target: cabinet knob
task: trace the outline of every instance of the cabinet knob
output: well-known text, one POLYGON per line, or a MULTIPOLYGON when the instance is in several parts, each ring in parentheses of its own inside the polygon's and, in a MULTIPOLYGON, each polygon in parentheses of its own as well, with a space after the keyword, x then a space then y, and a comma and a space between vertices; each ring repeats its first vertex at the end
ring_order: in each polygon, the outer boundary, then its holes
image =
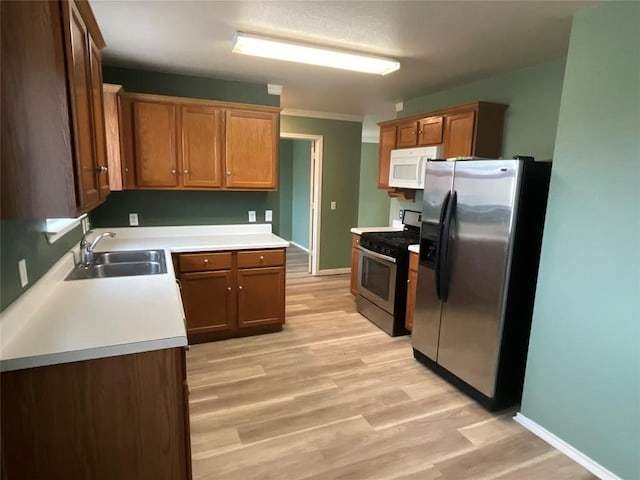
POLYGON ((409 278, 407 281, 407 284, 410 284, 411 280, 409 278))
POLYGON ((239 286, 238 288, 239 290, 243 290, 243 286, 239 286))
POLYGON ((108 170, 109 169, 105 166, 101 166, 97 168, 96 167, 97 172, 102 173, 106 173, 108 170))
POLYGON ((184 172, 184 174, 188 174, 189 173, 188 169, 185 169, 184 172))
POLYGON ((420 135, 424 132, 420 130, 416 133, 418 133, 418 135, 420 135))
POLYGON ((205 264, 209 262, 210 261, 206 258, 205 257, 204 262, 205 264))
POLYGON ((227 290, 230 291, 232 290, 232 287, 228 287, 227 290))
POLYGON ((125 172, 129 172, 129 169, 125 167, 124 171, 125 169, 125 172))
POLYGON ((264 256, 260 256, 260 259, 261 261, 264 260, 264 256))
POLYGON ((416 133, 415 129, 414 131, 413 129, 412 134, 415 135, 416 133))
POLYGON ((173 170, 172 168, 171 173, 175 175, 176 174, 176 170, 174 168, 173 170))
POLYGON ((231 174, 231 171, 227 171, 226 174, 228 176, 232 175, 231 174))

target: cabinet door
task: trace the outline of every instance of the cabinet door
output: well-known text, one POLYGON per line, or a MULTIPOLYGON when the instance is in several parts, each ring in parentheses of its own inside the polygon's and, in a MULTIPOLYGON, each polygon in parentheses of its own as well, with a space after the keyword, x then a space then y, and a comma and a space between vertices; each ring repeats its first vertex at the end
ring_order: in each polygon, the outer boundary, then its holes
POLYGON ((437 145, 441 144, 443 139, 443 116, 438 116, 434 117, 430 117, 419 120, 418 135, 418 143, 420 146, 437 145))
POLYGON ((239 329, 254 327, 264 325, 283 324, 285 312, 285 267, 267 267, 269 268, 238 269, 238 325, 239 329))
POLYGON ((446 117, 445 136, 445 157, 448 158, 460 156, 471 156, 473 151, 475 120, 475 112, 471 111, 463 113, 449 116, 446 117))
POLYGON ((199 187, 208 188, 222 187, 222 153, 221 149, 222 135, 222 112, 218 108, 202 106, 181 106, 182 143, 181 141, 183 187, 199 187))
POLYGON ((74 153, 76 168, 76 177, 79 206, 80 210, 86 210, 99 203, 100 197, 94 147, 94 134, 93 129, 94 119, 92 111, 92 93, 89 73, 90 67, 90 57, 88 41, 89 35, 85 24, 74 2, 63 3, 64 22, 69 25, 69 30, 65 31, 67 43, 67 51, 68 73, 73 124, 74 153))
POLYGON ((181 290, 187 325, 187 334, 207 333, 225 331, 231 331, 235 329, 235 312, 236 298, 232 270, 224 270, 212 272, 184 273, 180 275, 181 290))
POLYGON ((417 284, 418 274, 417 270, 410 269, 408 277, 406 309, 405 322, 405 326, 408 330, 412 330, 416 302, 417 284))
POLYGON ((101 65, 101 52, 90 35, 89 37, 90 68, 92 109, 94 122, 94 130, 95 164, 98 180, 98 186, 101 199, 105 198, 110 192, 106 144, 105 121, 103 93, 103 85, 101 65))
POLYGON ((235 110, 227 110, 225 117, 225 165, 226 187, 244 189, 277 189, 277 152, 278 114, 235 110))
POLYGON ((352 234, 352 252, 351 271, 350 286, 350 290, 353 295, 357 295, 358 266, 359 264, 359 249, 360 235, 356 234, 352 234))
POLYGON ((178 187, 176 145, 175 139, 176 133, 176 109, 173 104, 142 101, 135 101, 133 107, 133 115, 135 154, 135 171, 136 185, 140 187, 178 187))
POLYGON ((408 122, 404 122, 397 125, 397 131, 396 148, 402 148, 413 147, 417 145, 417 129, 418 125, 417 121, 410 121, 408 122))
POLYGON ((389 178, 390 158, 391 150, 396 148, 396 125, 388 125, 380 127, 379 155, 378 164, 379 175, 378 178, 378 189, 385 189, 389 188, 388 184, 389 178))

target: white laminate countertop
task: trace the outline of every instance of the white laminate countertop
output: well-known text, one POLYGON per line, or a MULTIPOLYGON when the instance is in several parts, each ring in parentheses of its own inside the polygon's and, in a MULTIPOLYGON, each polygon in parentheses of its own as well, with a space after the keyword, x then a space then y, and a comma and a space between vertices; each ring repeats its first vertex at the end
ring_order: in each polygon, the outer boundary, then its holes
POLYGON ((111 231, 117 234, 115 238, 103 240, 95 251, 163 249, 168 273, 155 275, 63 281, 74 265, 74 256, 71 251, 61 258, 52 269, 0 315, 0 371, 7 371, 168 348, 186 346, 187 342, 181 298, 176 283, 171 256, 171 252, 185 252, 277 248, 286 248, 290 243, 271 233, 271 225, 230 225, 226 226, 142 227, 99 229, 95 232, 111 231))
POLYGON ((351 228, 351 233, 360 235, 367 232, 381 232, 398 231, 402 231, 404 227, 390 226, 385 227, 357 227, 351 228))
POLYGON ((420 246, 419 244, 409 245, 408 250, 411 252, 418 253, 419 255, 420 251, 420 246))

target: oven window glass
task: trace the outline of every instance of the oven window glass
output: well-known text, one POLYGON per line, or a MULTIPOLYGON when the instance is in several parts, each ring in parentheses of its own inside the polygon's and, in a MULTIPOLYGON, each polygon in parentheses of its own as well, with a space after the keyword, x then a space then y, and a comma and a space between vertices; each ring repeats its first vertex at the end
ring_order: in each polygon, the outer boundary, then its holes
POLYGON ((392 269, 388 265, 375 260, 368 257, 364 256, 362 265, 361 280, 362 287, 386 301, 389 301, 390 289, 390 281, 392 273, 392 269))

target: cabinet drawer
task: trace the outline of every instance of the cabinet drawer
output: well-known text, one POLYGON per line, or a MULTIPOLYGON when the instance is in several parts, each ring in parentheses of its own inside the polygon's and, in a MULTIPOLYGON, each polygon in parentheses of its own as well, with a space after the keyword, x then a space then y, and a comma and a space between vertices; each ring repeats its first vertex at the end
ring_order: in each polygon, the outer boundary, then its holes
POLYGON ((216 270, 231 269, 232 265, 232 252, 223 252, 221 253, 208 253, 186 254, 181 254, 179 257, 179 268, 182 273, 186 272, 205 271, 216 270))
POLYGON ((352 234, 352 248, 357 248, 359 247, 360 239, 360 235, 356 234, 352 234))
POLYGON ((415 253, 416 252, 411 252, 410 257, 410 264, 409 266, 410 270, 418 271, 419 261, 419 254, 415 253))
POLYGON ((273 250, 267 250, 245 251, 237 252, 238 268, 249 268, 262 267, 279 266, 284 265, 285 259, 285 251, 282 249, 277 249, 273 250))

